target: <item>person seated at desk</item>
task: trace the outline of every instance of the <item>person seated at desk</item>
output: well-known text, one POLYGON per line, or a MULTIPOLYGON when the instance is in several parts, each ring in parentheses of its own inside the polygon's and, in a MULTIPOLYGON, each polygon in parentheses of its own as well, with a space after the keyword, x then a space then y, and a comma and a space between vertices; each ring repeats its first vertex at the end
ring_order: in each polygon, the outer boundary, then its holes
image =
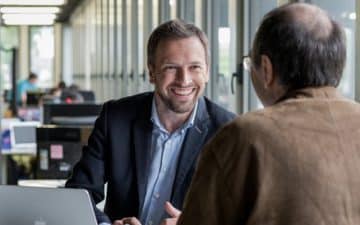
POLYGON ((61 102, 68 103, 82 103, 84 102, 84 98, 83 97, 80 93, 79 91, 79 87, 75 84, 73 84, 68 87, 63 89, 60 96, 61 102))
MULTIPOLYGON (((42 97, 42 104, 47 103, 60 103, 62 102, 61 98, 63 94, 64 90, 67 90, 66 84, 64 81, 60 81, 57 85, 49 90, 47 94, 42 97)), ((77 97, 78 96, 71 95, 69 98, 72 100, 76 99, 77 97)), ((81 101, 82 100, 78 101, 81 102, 81 101)), ((76 100, 75 102, 77 102, 76 100)))
POLYGON ((60 88, 56 87, 49 89, 48 93, 43 96, 42 96, 41 100, 41 104, 50 103, 61 103, 60 96, 61 98, 61 92, 62 92, 60 88))
POLYGON ((188 24, 180 20, 172 20, 161 25, 153 31, 149 39, 147 54, 150 82, 154 84, 156 91, 144 93, 105 103, 80 160, 73 170, 72 176, 65 186, 73 188, 84 188, 88 190, 95 204, 104 199, 104 184, 107 183, 107 194, 104 213, 99 210, 94 206, 98 223, 118 225, 125 224, 135 225, 140 223, 147 224, 159 225, 162 220, 169 217, 165 210, 165 202, 169 201, 177 208, 181 209, 184 198, 191 180, 198 156, 203 146, 215 133, 223 125, 234 118, 235 114, 231 113, 212 102, 202 95, 209 78, 209 55, 208 42, 204 32, 192 24, 188 24))
POLYGON ((346 36, 342 27, 323 10, 314 5, 303 3, 293 3, 284 5, 269 12, 263 19, 255 36, 250 56, 244 58, 245 69, 249 70, 256 93, 264 105, 264 109, 248 113, 236 119, 217 134, 202 152, 192 183, 185 201, 184 208, 177 225, 350 225, 360 225, 360 219, 360 104, 343 96, 336 88, 340 82, 345 64, 346 54, 346 36))

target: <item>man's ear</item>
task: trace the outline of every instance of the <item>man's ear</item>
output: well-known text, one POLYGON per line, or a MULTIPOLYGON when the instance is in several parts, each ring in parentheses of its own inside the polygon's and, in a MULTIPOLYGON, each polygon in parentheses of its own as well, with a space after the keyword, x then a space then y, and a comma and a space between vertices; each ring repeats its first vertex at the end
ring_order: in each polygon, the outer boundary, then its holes
POLYGON ((264 88, 266 88, 266 89, 270 87, 274 84, 275 78, 275 76, 272 63, 270 59, 267 55, 261 55, 261 66, 263 71, 264 79, 264 88))
POLYGON ((155 81, 155 76, 154 67, 150 64, 148 64, 149 76, 149 81, 150 83, 154 83, 155 81))

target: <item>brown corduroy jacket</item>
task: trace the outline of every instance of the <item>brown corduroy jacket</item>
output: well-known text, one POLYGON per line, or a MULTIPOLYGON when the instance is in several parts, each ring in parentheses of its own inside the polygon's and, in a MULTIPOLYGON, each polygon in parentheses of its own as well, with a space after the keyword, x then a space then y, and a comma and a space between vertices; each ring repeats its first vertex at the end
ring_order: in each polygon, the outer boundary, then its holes
POLYGON ((310 88, 297 91, 273 106, 241 116, 221 130, 205 148, 203 152, 186 199, 182 214, 177 225, 316 225, 360 225, 360 105, 343 97, 332 87, 321 88, 310 88))

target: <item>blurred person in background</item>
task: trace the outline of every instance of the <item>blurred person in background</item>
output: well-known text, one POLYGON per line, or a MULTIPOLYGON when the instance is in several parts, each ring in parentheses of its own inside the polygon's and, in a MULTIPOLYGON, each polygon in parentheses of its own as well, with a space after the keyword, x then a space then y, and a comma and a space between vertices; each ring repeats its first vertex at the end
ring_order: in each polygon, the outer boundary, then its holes
POLYGON ((27 96, 27 92, 30 91, 34 91, 38 89, 37 83, 38 79, 38 77, 35 73, 31 72, 28 77, 27 79, 19 81, 17 84, 16 91, 17 104, 21 106, 25 106, 26 104, 27 96))

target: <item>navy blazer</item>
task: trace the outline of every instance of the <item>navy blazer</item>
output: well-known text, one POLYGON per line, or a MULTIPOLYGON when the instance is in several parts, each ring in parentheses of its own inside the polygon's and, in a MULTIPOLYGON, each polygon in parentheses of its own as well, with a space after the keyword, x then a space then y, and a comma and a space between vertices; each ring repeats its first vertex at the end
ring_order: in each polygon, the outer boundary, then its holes
MULTIPOLYGON (((110 222, 124 217, 139 216, 139 211, 144 201, 150 162, 150 154, 152 131, 151 112, 153 92, 148 92, 114 101, 110 101, 104 104, 88 142, 88 145, 84 147, 81 159, 74 168, 72 176, 66 183, 66 187, 83 188, 88 190, 93 201, 98 222, 110 222), (103 200, 104 196, 104 185, 107 181, 107 193, 104 213, 96 208, 95 204, 103 200)), ((235 115, 216 105, 203 96, 198 101, 198 109, 193 127, 188 130, 182 146, 172 192, 171 203, 181 210, 185 195, 189 187, 195 168, 196 160, 203 146, 214 134, 224 124, 233 119, 235 115)))

